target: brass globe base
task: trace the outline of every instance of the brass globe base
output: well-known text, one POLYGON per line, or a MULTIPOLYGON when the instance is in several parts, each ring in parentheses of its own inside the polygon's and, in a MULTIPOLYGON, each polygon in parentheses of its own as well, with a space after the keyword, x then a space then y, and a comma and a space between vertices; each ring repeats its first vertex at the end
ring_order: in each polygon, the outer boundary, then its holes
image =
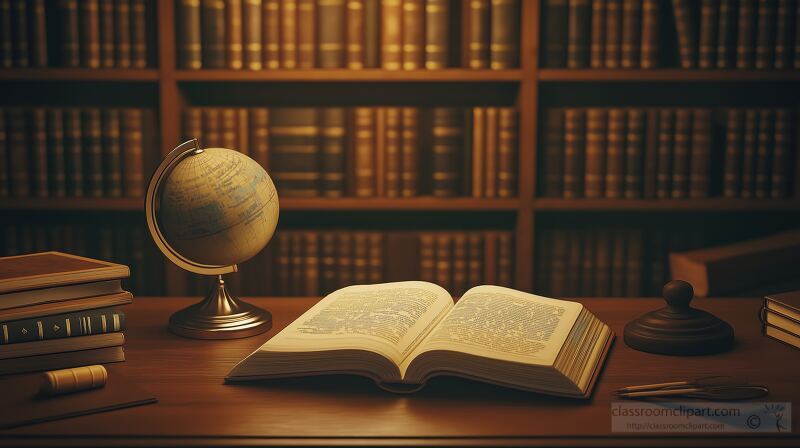
POLYGON ((248 337, 268 331, 272 326, 272 316, 270 312, 241 301, 229 294, 225 286, 222 276, 218 276, 217 281, 206 298, 201 302, 174 313, 169 319, 169 330, 173 333, 187 338, 204 339, 231 339, 248 337))

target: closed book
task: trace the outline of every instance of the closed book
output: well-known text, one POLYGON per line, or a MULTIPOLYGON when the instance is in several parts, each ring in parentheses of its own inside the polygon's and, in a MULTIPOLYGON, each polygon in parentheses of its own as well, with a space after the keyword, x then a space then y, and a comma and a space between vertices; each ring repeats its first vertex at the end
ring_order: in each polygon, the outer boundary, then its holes
POLYGON ((262 51, 262 0, 244 0, 243 9, 243 21, 242 25, 243 29, 243 66, 250 70, 259 70, 263 68, 262 51))
POLYGON ((364 69, 365 61, 365 4, 364 0, 347 0, 346 11, 346 66, 350 69, 364 69))
POLYGON ((727 117, 726 121, 725 136, 724 164, 723 181, 723 196, 730 198, 739 198, 742 180, 742 163, 744 140, 744 111, 741 109, 728 109, 726 113, 727 117))
POLYGON ((774 110, 765 108, 758 111, 759 121, 757 138, 755 184, 755 197, 761 199, 771 196, 771 173, 773 154, 774 132, 775 115, 774 110))
POLYGON ((46 292, 15 295, 6 295, 12 293, 86 283, 121 279, 129 276, 128 266, 52 251, 39 253, 5 257, 0 258, 0 298, 0 308, 30 305, 37 303, 64 300, 80 297, 84 291, 100 291, 99 294, 109 294, 109 290, 118 291, 119 283, 115 285, 110 284, 86 286, 86 290, 80 288, 58 291, 58 296, 53 297, 54 292, 46 292))
POLYGON ((383 272, 383 251, 384 237, 382 233, 378 232, 368 232, 368 281, 373 284, 382 282, 384 277, 383 272))
POLYGON ((98 0, 83 0, 79 2, 80 12, 80 42, 81 66, 91 68, 100 68, 100 36, 99 13, 99 4, 98 0))
POLYGON ((236 149, 243 154, 250 155, 249 126, 249 108, 236 108, 237 124, 237 131, 238 145, 236 149))
POLYGON ((619 68, 621 64, 622 29, 623 7, 623 0, 607 0, 605 10, 605 21, 604 60, 604 68, 619 68))
MULTIPOLYGON (((467 34, 467 42, 466 53, 467 57, 466 66, 475 69, 484 69, 490 67, 489 54, 490 28, 490 0, 470 0, 469 3, 467 34)), ((564 8, 566 13, 566 0, 563 0, 565 4, 564 8)))
POLYGON ((471 287, 483 283, 484 240, 480 233, 472 232, 467 235, 468 253, 467 273, 468 277, 468 286, 471 287))
POLYGON ((402 67, 407 70, 418 69, 424 67, 424 42, 425 38, 424 17, 424 4, 423 0, 402 0, 402 21, 401 25, 402 59, 402 67))
POLYGON ((497 285, 507 287, 513 287, 513 268, 515 265, 514 261, 513 240, 511 232, 499 232, 498 237, 498 255, 497 264, 498 268, 497 281, 497 285))
POLYGON ((543 168, 541 172, 542 182, 542 196, 547 197, 562 197, 563 179, 562 180, 563 171, 564 145, 564 109, 556 108, 550 108, 545 110, 545 116, 543 132, 543 154, 542 162, 543 168))
POLYGON ((640 52, 640 67, 646 69, 658 68, 660 55, 661 17, 661 4, 660 0, 643 0, 642 5, 642 22, 640 52))
POLYGON ((13 57, 12 50, 13 46, 12 41, 12 32, 11 1, 2 1, 0 4, 0 65, 4 68, 9 68, 13 66, 13 57))
POLYGON ((354 120, 354 155, 355 177, 355 196, 360 197, 370 197, 375 196, 376 191, 375 184, 376 179, 374 150, 375 148, 375 112, 374 108, 366 107, 358 107, 353 110, 354 120))
POLYGON ((28 197, 31 193, 31 185, 30 166, 28 154, 28 139, 27 134, 28 120, 25 109, 15 108, 6 110, 7 118, 7 123, 9 162, 9 167, 11 186, 11 192, 14 196, 21 197, 28 197))
POLYGON ((584 174, 586 134, 586 111, 582 109, 570 108, 565 110, 564 154, 563 187, 563 197, 570 199, 581 197, 584 190, 583 183, 584 174))
POLYGON ((737 5, 736 0, 719 0, 718 18, 716 44, 716 68, 733 68, 736 64, 736 44, 737 22, 737 5))
POLYGON ((0 343, 0 360, 20 358, 57 353, 73 352, 77 351, 120 346, 124 345, 124 335, 121 331, 116 333, 94 334, 85 336, 66 338, 37 340, 30 342, 26 342, 2 345, 0 343))
POLYGON ((80 197, 84 196, 84 177, 82 141, 81 110, 76 108, 64 109, 64 142, 66 159, 67 187, 68 195, 74 197, 80 197))
POLYGON ((320 240, 318 232, 303 232, 304 257, 304 280, 302 284, 304 289, 303 294, 307 296, 315 296, 320 294, 320 240))
POLYGON ((122 125, 121 127, 123 174, 122 180, 123 184, 123 192, 126 197, 134 197, 139 198, 144 195, 144 170, 143 165, 144 143, 143 126, 144 128, 144 110, 136 108, 127 108, 121 110, 122 125))
POLYGON ((380 38, 381 10, 381 0, 364 0, 364 66, 367 68, 375 68, 380 67, 380 55, 381 51, 380 38))
POLYGON ((497 177, 497 154, 498 124, 498 112, 496 107, 487 107, 485 113, 486 122, 485 135, 486 139, 485 148, 485 157, 484 162, 485 166, 484 179, 484 187, 483 197, 492 198, 496 197, 497 177))
POLYGON ((131 0, 131 57, 132 67, 137 68, 145 68, 147 65, 147 26, 146 22, 147 12, 147 0, 131 0))
POLYGON ((568 10, 568 32, 567 55, 567 68, 586 68, 589 64, 589 46, 591 7, 590 0, 570 0, 568 10))
POLYGON ((757 143, 759 122, 758 117, 758 111, 755 109, 746 109, 745 111, 741 177, 741 185, 740 196, 747 199, 755 197, 755 182, 757 158, 757 143))
POLYGON ((317 28, 316 21, 316 4, 314 0, 299 0, 297 6, 297 68, 314 68, 316 65, 316 32, 317 28))
POLYGON ((608 110, 608 127, 605 169, 605 198, 618 199, 623 197, 624 193, 624 175, 626 156, 626 141, 627 115, 625 109, 613 108, 608 110))
POLYGON ((472 197, 479 198, 484 197, 484 178, 485 174, 484 169, 485 164, 486 142, 486 127, 485 108, 476 107, 472 109, 472 161, 471 165, 472 171, 472 197))
POLYGON ((793 43, 792 28, 797 26, 794 19, 795 0, 777 0, 776 25, 774 55, 774 68, 779 69, 787 69, 792 67, 791 63, 793 50, 793 43))
POLYGON ((582 260, 584 256, 583 252, 584 246, 584 232, 576 229, 572 229, 567 232, 567 237, 569 241, 568 248, 566 266, 566 288, 565 295, 574 297, 580 295, 581 284, 580 286, 582 270, 582 260))
POLYGON ((454 295, 461 295, 469 288, 468 277, 468 240, 466 232, 454 232, 452 236, 452 290, 454 295))
POLYGON ((568 231, 560 228, 552 230, 552 257, 550 261, 550 277, 549 281, 550 289, 550 294, 557 297, 567 295, 567 261, 570 241, 568 236, 568 231))
POLYGON ((29 137, 31 157, 32 179, 32 194, 39 197, 49 197, 48 176, 48 157, 46 119, 46 113, 44 108, 38 107, 29 110, 29 137))
POLYGON ((206 147, 203 135, 202 123, 203 119, 203 108, 190 107, 183 110, 182 129, 182 135, 185 140, 194 139, 199 139, 201 147, 206 147))
POLYGON ((21 343, 71 337, 75 337, 123 331, 125 327, 125 314, 116 308, 104 308, 64 314, 60 314, 20 320, 0 322, 0 345, 21 343))
POLYGON ((102 197, 104 189, 103 186, 103 157, 102 134, 102 127, 100 109, 96 108, 87 108, 82 111, 83 160, 85 182, 85 190, 88 196, 95 197, 102 197))
POLYGON ((178 67, 188 69, 202 69, 201 23, 200 2, 196 0, 179 0, 177 11, 178 22, 177 45, 178 67))
POLYGON ((125 360, 124 350, 122 346, 110 347, 40 355, 21 358, 8 359, 0 361, 0 375, 61 369, 73 367, 97 364, 105 364, 115 362, 120 362, 125 360))
POLYGON ((320 293, 327 294, 337 288, 337 272, 336 237, 333 232, 321 232, 320 237, 320 275, 319 279, 320 283, 320 293))
POLYGON ((280 67, 286 69, 293 69, 298 67, 298 44, 299 40, 298 27, 298 4, 299 0, 285 0, 280 3, 280 25, 281 29, 280 36, 280 67))
POLYGON ((202 108, 202 142, 204 147, 222 147, 221 117, 221 108, 211 107, 202 108))
POLYGON ((498 155, 497 166, 498 171, 497 176, 497 196, 503 198, 508 198, 516 196, 517 173, 516 169, 517 163, 518 133, 518 114, 516 109, 512 107, 500 107, 498 113, 498 146, 497 151, 498 155))
POLYGON ((48 42, 46 22, 46 15, 45 0, 32 0, 29 5, 30 33, 31 40, 29 48, 30 54, 30 65, 33 67, 46 67, 48 64, 48 42))
POLYGON ((543 32, 542 40, 543 44, 543 51, 542 66, 549 68, 558 68, 566 66, 568 38, 569 30, 569 9, 568 0, 545 0, 544 15, 542 24, 543 32))
POLYGON ((201 0, 202 46, 202 66, 205 68, 225 68, 226 64, 226 31, 225 0, 201 0))
POLYGON ((368 233, 359 231, 353 233, 353 283, 358 284, 362 284, 367 283, 369 276, 369 242, 368 233))
POLYGON ((452 289, 452 238, 450 233, 444 232, 436 233, 435 240, 435 282, 448 290, 452 289))
POLYGON ((675 126, 673 148, 672 171, 672 180, 671 197, 674 199, 680 199, 687 198, 689 193, 689 178, 690 162, 692 127, 692 114, 690 109, 684 109, 683 108, 675 110, 675 126))
POLYGON ((710 178, 712 149, 711 134, 711 111, 707 109, 696 109, 692 111, 693 123, 692 128, 689 191, 689 197, 694 198, 704 198, 710 196, 710 178))
MULTIPOLYGON (((348 22, 345 20, 349 15, 349 8, 347 17, 346 15, 345 0, 331 0, 333 1, 320 2, 318 6, 319 20, 318 24, 319 28, 319 43, 318 54, 319 66, 322 68, 341 68, 345 66, 345 26, 348 22)), ((351 37, 351 30, 347 27, 347 37, 351 37)))
POLYGON ((620 66, 623 68, 638 68, 640 65, 640 60, 642 29, 642 0, 623 0, 622 30, 620 60, 620 66))
POLYGON ((131 20, 132 4, 132 0, 116 0, 114 12, 114 25, 115 35, 114 39, 115 49, 115 64, 117 68, 128 68, 132 67, 132 24, 131 20))
POLYGON ((759 1, 757 5, 757 18, 755 52, 755 68, 760 69, 766 69, 773 68, 774 64, 776 32, 777 1, 774 0, 770 1, 759 1))
POLYGON ((236 108, 225 107, 221 109, 220 114, 221 146, 227 148, 239 151, 240 150, 238 128, 238 118, 236 108))
MULTIPOLYGON (((59 26, 60 32, 59 38, 60 46, 60 65, 66 67, 80 67, 80 56, 79 29, 78 0, 59 0, 58 5, 59 26)), ((10 26, 8 29, 10 34, 11 29, 10 26)))
POLYGON ((431 233, 424 232, 419 235, 419 276, 422 281, 435 281, 437 276, 437 266, 436 243, 437 237, 431 233))
POLYGON ((789 109, 776 109, 775 116, 773 136, 773 152, 771 176, 771 192, 770 196, 773 198, 784 198, 788 196, 789 178, 789 170, 791 155, 789 142, 791 125, 790 120, 791 115, 789 109))
POLYGON ((337 272, 338 276, 338 282, 339 288, 353 284, 353 234, 349 232, 339 232, 337 236, 337 264, 338 268, 337 272))
MULTIPOLYGON (((521 16, 519 0, 491 0, 489 52, 490 68, 495 69, 506 69, 519 67, 520 18, 521 16)), ((587 2, 585 24, 580 25, 586 29, 584 36, 588 37, 588 0, 580 0, 587 2)), ((584 52, 588 53, 588 43, 584 52)))
POLYGON ((449 66, 450 39, 450 0, 427 0, 425 3, 425 44, 424 48, 425 64, 425 69, 441 69, 449 66))
POLYGON ((590 44, 590 68, 602 68, 604 65, 605 27, 605 0, 591 0, 591 21, 590 44))
POLYGON ((320 155, 321 182, 320 187, 324 197, 342 197, 345 192, 345 161, 346 139, 346 113, 344 108, 332 107, 320 109, 320 119, 321 135, 320 144, 321 148, 320 155))
POLYGON ((650 108, 645 111, 646 118, 644 147, 643 186, 642 194, 645 199, 652 199, 656 197, 656 187, 658 168, 658 149, 659 131, 658 126, 659 116, 659 110, 650 108))
POLYGON ((610 296, 615 297, 621 297, 625 295, 626 289, 627 236, 628 230, 618 230, 612 232, 612 247, 610 283, 610 296))
POLYGON ((462 145, 464 141, 462 115, 459 109, 453 108, 434 108, 432 112, 431 143, 432 151, 432 195, 436 197, 453 197, 460 195, 460 175, 462 163, 462 145))
POLYGON ((641 198, 642 194, 643 180, 643 170, 644 148, 645 131, 646 119, 644 110, 640 109, 629 109, 627 112, 627 128, 625 148, 624 198, 631 199, 641 198))
POLYGON ((11 8, 12 16, 12 51, 13 59, 17 67, 30 67, 30 62, 29 52, 30 46, 29 37, 28 33, 29 29, 28 10, 28 1, 24 0, 17 0, 12 2, 11 8))
POLYGON ((625 296, 630 297, 638 297, 643 295, 642 291, 643 271, 643 236, 641 230, 633 229, 627 233, 626 251, 625 282, 625 296))
POLYGON ((688 0, 672 0, 673 12, 674 12, 678 44, 679 61, 681 69, 697 68, 698 58, 698 40, 696 24, 697 20, 692 9, 693 4, 688 0))
POLYGON ((316 197, 319 193, 319 147, 318 143, 320 130, 318 123, 317 110, 313 108, 306 107, 302 108, 275 108, 270 110, 270 160, 271 174, 278 188, 284 196, 295 197, 316 197))
POLYGON ((102 112, 102 139, 104 186, 104 192, 106 197, 118 197, 122 196, 122 165, 121 130, 120 113, 119 109, 104 109, 102 112))
POLYGON ((270 138, 269 131, 269 109, 262 107, 257 107, 249 110, 249 126, 250 156, 266 170, 269 170, 269 142, 270 138))
POLYGON ((280 4, 279 0, 263 0, 262 11, 263 61, 264 59, 264 67, 268 69, 275 69, 280 68, 280 33, 281 31, 280 4))
POLYGON ((610 284, 611 280, 611 259, 612 255, 611 237, 610 232, 606 229, 602 229, 597 232, 595 241, 594 282, 592 290, 592 294, 599 297, 609 296, 611 292, 610 284))
POLYGON ((231 69, 241 69, 243 66, 243 51, 242 40, 243 36, 242 15, 242 0, 225 0, 224 10, 225 20, 225 52, 226 68, 231 69))
POLYGON ((580 260, 578 279, 578 293, 581 297, 585 297, 594 295, 593 289, 594 285, 594 271, 596 240, 596 232, 589 230, 581 231, 583 244, 582 247, 582 256, 580 260))
POLYGON ((392 70, 399 70, 402 66, 402 53, 403 37, 402 28, 403 4, 402 0, 381 0, 381 34, 380 38, 381 46, 381 64, 382 68, 392 70))
POLYGON ((608 119, 608 113, 606 109, 596 108, 589 108, 586 112, 586 119, 587 123, 586 128, 586 156, 584 186, 584 196, 587 198, 601 198, 604 194, 604 183, 606 155, 606 139, 608 119))
POLYGON ((401 123, 402 127, 401 142, 401 190, 400 192, 402 197, 413 197, 418 194, 419 158, 420 145, 419 138, 419 108, 404 107, 401 111, 401 123))
POLYGON ((385 171, 384 176, 384 194, 388 197, 399 197, 401 189, 401 176, 402 158, 401 154, 402 140, 402 132, 401 109, 397 107, 387 107, 385 110, 385 130, 384 135, 385 141, 383 147, 384 153, 384 167, 385 171))
POLYGON ((716 51, 716 41, 718 33, 719 18, 720 9, 719 0, 702 0, 700 10, 700 24, 699 39, 698 62, 698 67, 704 69, 714 68, 716 65, 717 52, 716 51))
POLYGON ((100 10, 100 17, 99 21, 100 25, 100 55, 101 67, 106 68, 111 68, 115 67, 115 46, 114 41, 115 37, 114 22, 114 0, 100 0, 99 6, 100 10))
POLYGON ((755 48, 756 20, 757 14, 755 0, 739 0, 738 7, 737 33, 736 54, 736 68, 743 69, 754 68, 755 48))
MULTIPOLYGON (((59 108, 47 108, 47 140, 48 162, 48 176, 50 184, 50 197, 64 197, 67 195, 66 174, 66 157, 64 141, 63 110, 59 108)), ((2 116, 0 116, 0 121, 2 121, 2 116)))

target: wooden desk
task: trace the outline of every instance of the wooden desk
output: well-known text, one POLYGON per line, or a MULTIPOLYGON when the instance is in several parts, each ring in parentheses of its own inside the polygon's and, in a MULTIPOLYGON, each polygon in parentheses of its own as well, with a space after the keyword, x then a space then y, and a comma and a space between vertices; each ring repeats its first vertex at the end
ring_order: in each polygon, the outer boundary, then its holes
POLYGON ((166 322, 172 312, 197 300, 181 298, 139 298, 127 309, 126 362, 110 366, 110 374, 123 373, 159 398, 158 404, 59 421, 0 432, 0 445, 27 445, 210 445, 487 445, 608 446, 631 445, 664 446, 796 446, 800 444, 800 407, 792 415, 794 434, 762 436, 729 434, 717 438, 712 434, 664 436, 610 433, 612 391, 622 386, 718 374, 734 374, 771 388, 770 400, 800 403, 800 352, 759 335, 758 299, 700 299, 698 305, 715 313, 735 326, 737 347, 727 354, 698 357, 667 357, 637 352, 626 347, 621 337, 623 325, 633 317, 662 304, 660 299, 585 299, 584 303, 619 334, 591 401, 577 401, 536 395, 452 378, 436 378, 422 392, 407 396, 385 393, 368 380, 356 377, 323 377, 275 381, 246 385, 223 385, 223 378, 232 366, 316 302, 314 298, 258 298, 251 301, 273 311, 275 328, 266 334, 242 340, 222 341, 187 340, 167 333, 166 322))

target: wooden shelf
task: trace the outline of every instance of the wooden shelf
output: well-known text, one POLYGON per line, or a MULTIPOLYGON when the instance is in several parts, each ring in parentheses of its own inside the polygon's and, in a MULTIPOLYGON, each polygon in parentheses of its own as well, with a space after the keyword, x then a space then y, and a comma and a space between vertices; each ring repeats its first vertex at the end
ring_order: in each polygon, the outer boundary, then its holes
POLYGON ((23 210, 62 211, 88 210, 111 211, 144 211, 144 198, 2 198, 0 201, 0 210, 23 210))
POLYGON ((538 80, 544 82, 629 82, 633 81, 656 82, 800 82, 800 72, 796 70, 691 70, 675 68, 660 69, 542 69, 538 71, 538 80))
POLYGON ((146 69, 98 69, 76 68, 15 68, 0 70, 0 80, 15 81, 124 81, 147 82, 155 82, 159 80, 159 70, 150 68, 146 69))
POLYGON ((187 82, 210 82, 223 81, 246 82, 263 81, 286 82, 426 82, 519 82, 522 78, 522 70, 479 70, 454 68, 438 70, 395 70, 373 69, 354 70, 346 69, 308 69, 286 70, 261 70, 257 71, 243 70, 177 70, 175 76, 178 81, 187 82))
POLYGON ((535 211, 576 212, 590 211, 603 212, 625 211, 644 212, 670 212, 693 211, 791 211, 800 212, 800 200, 794 199, 736 199, 724 198, 682 199, 573 199, 551 198, 536 198, 533 207, 535 211))

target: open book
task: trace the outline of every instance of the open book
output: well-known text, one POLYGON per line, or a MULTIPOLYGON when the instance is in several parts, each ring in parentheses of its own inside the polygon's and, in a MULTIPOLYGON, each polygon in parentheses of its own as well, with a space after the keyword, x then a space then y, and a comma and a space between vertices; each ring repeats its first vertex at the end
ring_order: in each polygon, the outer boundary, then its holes
POLYGON ((611 329, 578 303, 547 298, 496 286, 480 286, 469 289, 456 304, 446 290, 432 283, 408 281, 404 282, 350 286, 331 293, 234 367, 226 378, 227 382, 274 378, 344 373, 368 376, 385 389, 397 392, 410 392, 420 389, 430 377, 441 375, 453 375, 535 392, 574 397, 588 397, 614 337, 611 329))

